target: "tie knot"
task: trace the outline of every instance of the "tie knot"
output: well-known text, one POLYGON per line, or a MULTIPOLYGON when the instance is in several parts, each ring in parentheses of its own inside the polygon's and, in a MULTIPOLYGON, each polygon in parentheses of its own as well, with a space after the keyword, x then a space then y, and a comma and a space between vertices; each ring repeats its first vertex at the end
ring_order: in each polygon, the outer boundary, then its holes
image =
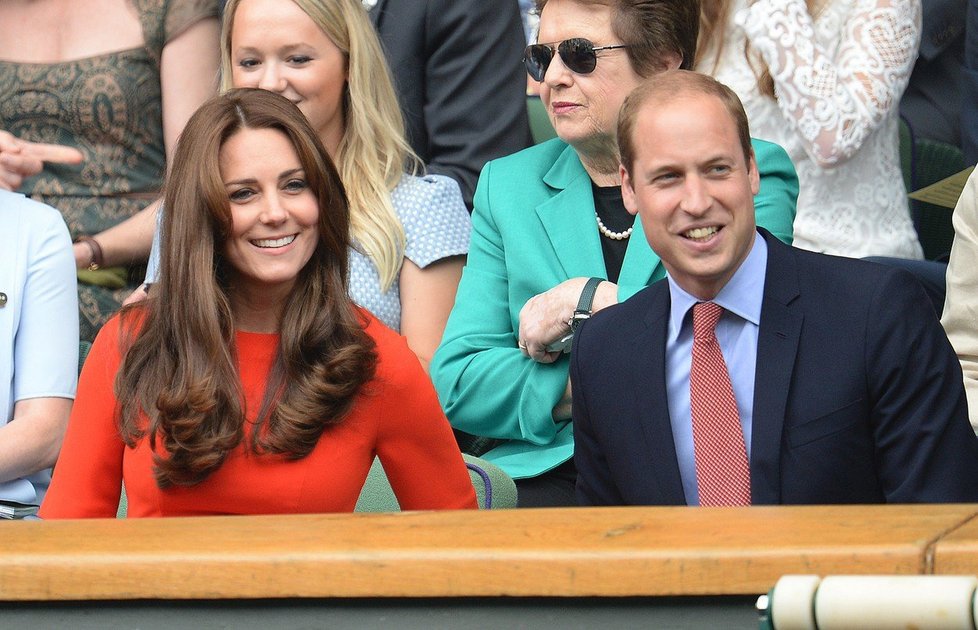
POLYGON ((724 310, 720 305, 712 302, 698 302, 693 307, 693 329, 694 339, 699 338, 707 338, 712 337, 715 333, 715 328, 724 310))

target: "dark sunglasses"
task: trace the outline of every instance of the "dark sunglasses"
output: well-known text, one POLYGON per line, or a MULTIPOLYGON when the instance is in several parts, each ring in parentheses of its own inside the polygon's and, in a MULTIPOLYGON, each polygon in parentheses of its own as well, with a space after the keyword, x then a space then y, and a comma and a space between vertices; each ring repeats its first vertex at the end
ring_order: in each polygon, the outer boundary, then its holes
MULTIPOLYGON (((563 41, 556 45, 556 52, 560 57, 563 64, 572 71, 578 74, 587 74, 595 71, 598 51, 625 48, 629 46, 622 44, 596 47, 592 42, 584 38, 572 38, 563 41)), ((555 48, 553 44, 535 44, 528 46, 525 50, 523 61, 529 75, 537 82, 542 82, 553 58, 555 48)))

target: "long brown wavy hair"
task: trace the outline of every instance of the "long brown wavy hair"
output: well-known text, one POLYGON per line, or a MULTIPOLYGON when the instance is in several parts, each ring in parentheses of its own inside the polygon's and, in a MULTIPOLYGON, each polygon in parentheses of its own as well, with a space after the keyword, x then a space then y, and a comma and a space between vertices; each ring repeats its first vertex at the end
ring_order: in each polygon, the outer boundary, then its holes
POLYGON ((364 331, 362 318, 346 294, 349 235, 349 211, 342 183, 319 138, 300 111, 285 98, 260 89, 238 89, 207 101, 191 118, 182 133, 166 185, 160 271, 153 295, 142 304, 122 311, 122 363, 114 385, 120 405, 119 427, 122 438, 131 447, 147 434, 151 448, 163 447, 154 457, 154 471, 158 487, 192 486, 206 479, 245 438, 245 412, 235 347, 235 313, 229 298, 228 264, 222 252, 232 224, 229 200, 219 169, 219 153, 226 140, 243 129, 275 129, 289 137, 319 204, 319 242, 309 262, 301 269, 281 316, 279 349, 248 446, 251 451, 300 460, 314 448, 326 427, 343 421, 363 385, 373 377, 377 363, 374 342, 364 331))
MULTIPOLYGON (((702 69, 708 74, 715 74, 725 45, 725 34, 727 25, 731 18, 731 5, 729 0, 700 0, 701 6, 699 36, 696 49, 696 58, 705 62, 709 56, 711 65, 702 69)), ((767 66, 764 62, 751 53, 749 41, 745 47, 744 53, 757 79, 760 92, 772 98, 776 98, 773 79, 767 66)), ((825 0, 806 0, 806 6, 809 14, 815 19, 825 4, 825 0)))

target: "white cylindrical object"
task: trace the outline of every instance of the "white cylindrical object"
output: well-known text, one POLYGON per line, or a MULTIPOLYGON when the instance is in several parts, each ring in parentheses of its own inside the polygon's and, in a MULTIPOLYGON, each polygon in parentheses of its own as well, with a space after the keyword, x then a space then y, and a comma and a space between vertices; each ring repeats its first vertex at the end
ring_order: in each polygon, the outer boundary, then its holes
MULTIPOLYGON (((978 579, 973 576, 830 576, 822 579, 815 594, 814 611, 818 630, 879 630, 915 628, 920 629, 947 630, 973 629, 975 625, 973 608, 978 579)), ((775 628, 782 629, 775 621, 775 628)))
POLYGON ((770 617, 775 630, 817 630, 815 621, 814 608, 814 598, 821 578, 815 575, 787 575, 781 577, 775 585, 770 602, 770 617))

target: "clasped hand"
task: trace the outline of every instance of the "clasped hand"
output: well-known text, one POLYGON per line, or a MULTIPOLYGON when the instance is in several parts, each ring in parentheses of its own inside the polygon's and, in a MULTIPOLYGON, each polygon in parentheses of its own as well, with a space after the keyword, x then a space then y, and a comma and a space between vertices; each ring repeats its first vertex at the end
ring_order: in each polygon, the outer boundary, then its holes
MULTIPOLYGON (((562 351, 548 351, 546 347, 570 333, 570 320, 577 306, 582 291, 588 279, 584 277, 577 277, 565 281, 544 292, 529 299, 520 311, 518 345, 523 353, 534 360, 543 363, 552 363, 560 357, 562 351)), ((593 305, 593 310, 597 311, 616 300, 616 286, 609 282, 602 282, 593 305)))

